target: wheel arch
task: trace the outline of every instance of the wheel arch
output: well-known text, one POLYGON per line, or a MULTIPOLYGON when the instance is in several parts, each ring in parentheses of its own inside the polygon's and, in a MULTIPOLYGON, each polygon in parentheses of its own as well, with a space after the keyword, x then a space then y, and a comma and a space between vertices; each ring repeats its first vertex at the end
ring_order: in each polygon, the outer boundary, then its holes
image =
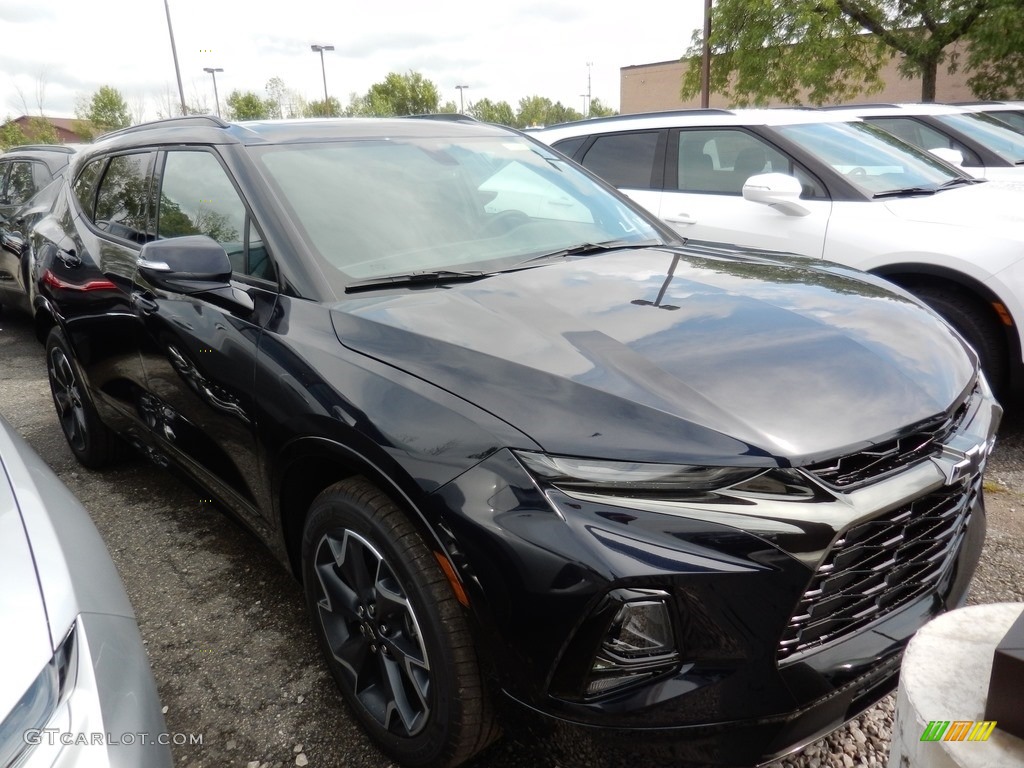
MULTIPOLYGON (((914 294, 915 289, 923 286, 948 287, 967 292, 985 306, 998 326, 1002 329, 1007 350, 1016 350, 1020 352, 1022 348, 1019 324, 1021 318, 1013 317, 1005 301, 981 281, 963 272, 943 266, 914 263, 897 263, 870 269, 871 273, 886 279, 914 294), (1011 319, 1010 325, 1005 322, 1004 314, 1011 319), (995 303, 1002 307, 1002 312, 996 311, 995 303)), ((1010 354, 1011 375, 1019 379, 1024 373, 1020 354, 1010 354)))
POLYGON ((274 480, 273 491, 289 566, 295 575, 301 577, 301 543, 306 518, 313 501, 323 490, 338 482, 354 476, 362 476, 388 496, 407 516, 425 538, 428 547, 433 551, 442 553, 452 570, 444 569, 450 582, 456 573, 447 550, 417 499, 416 485, 411 477, 406 477, 404 485, 372 459, 343 444, 321 437, 304 437, 286 445, 274 465, 281 468, 274 480))

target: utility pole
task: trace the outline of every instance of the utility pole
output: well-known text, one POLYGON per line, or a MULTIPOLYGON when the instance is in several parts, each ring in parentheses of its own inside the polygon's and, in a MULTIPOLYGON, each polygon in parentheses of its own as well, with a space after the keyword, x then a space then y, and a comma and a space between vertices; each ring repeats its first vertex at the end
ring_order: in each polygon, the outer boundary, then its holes
POLYGON ((591 71, 593 64, 592 62, 587 62, 588 74, 587 89, 584 118, 588 118, 590 115, 590 105, 592 100, 591 79, 591 71))
POLYGON ((187 109, 183 89, 178 60, 170 13, 169 9, 168 0, 164 0, 168 28, 179 93, 181 112, 182 116, 187 115, 187 109))
POLYGON ((704 11, 704 20, 703 43, 701 77, 701 108, 708 109, 710 102, 710 76, 711 54, 710 35, 711 37, 711 22, 712 0, 705 0, 704 11))

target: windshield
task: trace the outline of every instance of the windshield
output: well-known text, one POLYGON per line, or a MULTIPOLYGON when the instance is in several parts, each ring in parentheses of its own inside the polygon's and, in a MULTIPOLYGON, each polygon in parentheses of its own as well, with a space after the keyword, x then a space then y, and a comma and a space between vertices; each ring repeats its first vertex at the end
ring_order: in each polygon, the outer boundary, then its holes
POLYGON ((967 177, 925 152, 909 145, 881 129, 864 122, 824 122, 780 126, 775 130, 845 177, 869 197, 911 189, 934 190, 955 180, 967 177))
POLYGON ((349 281, 381 276, 441 270, 494 271, 520 264, 529 257, 591 243, 662 243, 661 234, 631 207, 551 151, 517 135, 461 138, 400 138, 347 140, 316 144, 293 144, 253 148, 262 171, 311 249, 349 281))
POLYGON ((1014 165, 1024 163, 1024 134, 995 118, 984 114, 972 113, 966 114, 939 115, 935 118, 943 124, 959 131, 995 153, 1008 162, 1014 165))
POLYGON ((1019 131, 1024 132, 1024 110, 996 110, 979 110, 983 113, 1001 122, 1009 125, 1019 131))

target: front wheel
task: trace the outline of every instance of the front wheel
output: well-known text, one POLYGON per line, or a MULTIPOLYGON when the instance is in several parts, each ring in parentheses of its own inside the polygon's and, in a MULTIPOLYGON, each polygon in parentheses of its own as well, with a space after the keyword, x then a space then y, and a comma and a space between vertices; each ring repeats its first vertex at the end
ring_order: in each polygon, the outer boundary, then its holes
POLYGON ((923 286, 913 289, 913 293, 936 311, 954 327, 974 349, 978 355, 981 367, 994 392, 998 394, 1004 391, 1008 382, 1009 360, 1004 335, 993 310, 974 297, 942 286, 923 286))
POLYGON ((375 487, 362 478, 352 478, 328 488, 313 502, 305 527, 302 546, 302 574, 307 603, 322 652, 347 703, 380 749, 405 766, 455 767, 486 747, 498 734, 471 636, 462 609, 434 556, 406 515, 375 487))

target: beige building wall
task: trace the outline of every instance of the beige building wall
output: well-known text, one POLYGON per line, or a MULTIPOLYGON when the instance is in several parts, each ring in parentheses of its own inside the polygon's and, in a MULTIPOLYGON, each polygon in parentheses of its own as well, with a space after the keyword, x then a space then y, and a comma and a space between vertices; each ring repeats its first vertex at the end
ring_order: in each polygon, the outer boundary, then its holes
MULTIPOLYGON (((679 96, 680 85, 688 64, 681 61, 669 61, 648 64, 627 66, 620 69, 620 112, 624 114, 686 108, 700 107, 700 96, 684 101, 679 96)), ((851 102, 920 102, 921 79, 905 79, 897 71, 898 61, 894 58, 881 74, 885 87, 881 92, 862 95, 851 102)), ((937 77, 936 102, 966 101, 975 98, 966 84, 967 76, 963 71, 950 75, 940 69, 937 77)), ((727 98, 711 93, 710 107, 728 107, 733 105, 727 98)), ((782 101, 771 101, 766 106, 787 106, 782 101)))

